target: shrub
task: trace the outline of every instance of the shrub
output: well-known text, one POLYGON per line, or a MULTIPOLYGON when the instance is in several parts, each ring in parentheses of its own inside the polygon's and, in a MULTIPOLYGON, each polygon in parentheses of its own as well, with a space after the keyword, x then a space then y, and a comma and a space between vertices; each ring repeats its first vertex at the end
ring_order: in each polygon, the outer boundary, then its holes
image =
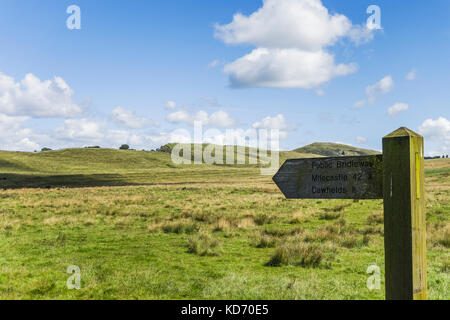
POLYGON ((45 147, 41 149, 41 152, 52 151, 52 149, 50 148, 45 147))
POLYGON ((191 237, 188 241, 188 252, 196 254, 202 256, 215 256, 219 254, 220 243, 218 239, 214 238, 210 233, 203 232, 191 237))
POLYGON ((123 144, 118 148, 121 150, 129 150, 130 149, 129 145, 125 144, 123 144))
POLYGON ((275 252, 267 264, 269 266, 294 265, 305 267, 318 267, 321 263, 324 257, 324 255, 320 248, 316 245, 311 244, 302 242, 298 242, 294 243, 286 243, 276 248, 275 252))

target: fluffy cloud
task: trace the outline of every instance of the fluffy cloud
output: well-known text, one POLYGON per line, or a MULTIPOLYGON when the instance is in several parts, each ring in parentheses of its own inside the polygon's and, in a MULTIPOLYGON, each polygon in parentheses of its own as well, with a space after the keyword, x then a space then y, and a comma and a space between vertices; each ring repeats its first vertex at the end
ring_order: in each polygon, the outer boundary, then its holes
POLYGON ((280 114, 276 115, 278 116, 272 117, 268 116, 264 118, 260 121, 253 124, 252 127, 256 129, 278 130, 279 130, 279 134, 280 138, 284 139, 287 137, 288 131, 289 129, 287 124, 286 124, 284 115, 280 114))
POLYGON ((317 86, 337 76, 343 76, 355 72, 357 69, 356 65, 352 64, 347 65, 343 64, 335 65, 334 60, 334 56, 322 50, 313 52, 294 49, 273 49, 259 48, 254 50, 249 54, 225 66, 224 71, 230 75, 230 82, 233 87, 254 87, 301 88, 309 89, 317 86))
POLYGON ((142 128, 146 126, 157 126, 160 124, 156 122, 143 117, 139 117, 135 115, 133 111, 125 109, 120 106, 112 110, 112 115, 115 122, 121 126, 132 129, 142 128))
POLYGON ((444 117, 440 117, 436 120, 430 119, 425 120, 420 126, 418 131, 426 138, 424 139, 429 139, 433 143, 435 143, 435 150, 429 153, 433 155, 438 155, 442 153, 446 153, 450 152, 450 121, 444 117))
POLYGON ((436 120, 430 119, 425 120, 419 127, 419 133, 428 138, 446 141, 450 141, 450 121, 444 117, 440 117, 436 120))
POLYGON ((396 103, 388 109, 388 113, 390 116, 394 116, 398 114, 400 112, 405 111, 409 109, 409 105, 405 103, 398 102, 396 103))
POLYGON ((216 25, 216 29, 215 36, 222 40, 228 44, 238 44, 249 43, 260 47, 273 48, 296 48, 306 50, 319 50, 325 46, 335 43, 338 38, 347 34, 352 26, 351 22, 343 15, 338 14, 330 15, 328 11, 322 4, 320 0, 263 0, 263 7, 254 12, 249 16, 245 16, 240 13, 235 14, 232 22, 226 25, 216 25))
POLYGON ((282 130, 287 128, 287 124, 285 123, 285 119, 284 115, 280 114, 276 115, 278 116, 272 117, 268 116, 264 118, 259 122, 254 123, 252 127, 258 129, 275 129, 282 130))
POLYGON ((379 81, 373 85, 369 85, 366 89, 366 93, 367 99, 365 100, 361 100, 355 103, 356 108, 357 107, 361 107, 367 104, 371 105, 375 104, 380 96, 386 94, 392 90, 394 86, 394 82, 391 76, 389 75, 383 78, 379 81))
POLYGON ((222 110, 215 112, 210 115, 206 112, 201 110, 194 114, 191 114, 184 110, 180 110, 172 113, 167 116, 166 120, 172 123, 183 123, 191 125, 194 125, 195 122, 198 122, 205 126, 227 127, 232 126, 235 122, 235 120, 229 116, 226 112, 222 110))
POLYGON ((52 80, 41 81, 38 77, 30 73, 26 75, 21 81, 16 83, 14 79, 4 74, 0 73, 0 112, 10 115, 30 116, 38 118, 49 117, 73 117, 78 115, 82 112, 81 108, 72 101, 73 90, 68 85, 61 77, 56 77, 52 80))
POLYGON ((258 48, 245 56, 225 66, 224 71, 229 74, 232 85, 238 87, 282 87, 313 88, 337 76, 343 76, 356 71, 355 65, 334 65, 334 56, 324 49, 336 43, 341 37, 348 37, 356 43, 368 42, 372 36, 372 32, 365 27, 354 26, 346 16, 339 14, 330 14, 320 0, 264 0, 261 8, 248 16, 239 13, 235 14, 231 23, 224 25, 215 25, 215 36, 228 44, 251 44, 258 48))
POLYGON ((165 104, 165 108, 168 109, 172 110, 176 108, 177 105, 175 101, 167 101, 165 104))
POLYGON ((23 128, 24 123, 29 120, 29 117, 17 117, 5 115, 0 113, 0 144, 2 150, 23 151, 30 151, 39 150, 43 144, 49 142, 51 139, 46 135, 37 133, 28 128, 23 128))
POLYGON ((89 119, 69 119, 64 121, 64 125, 56 129, 59 141, 55 142, 57 144, 72 145, 70 146, 80 147, 87 144, 91 145, 95 144, 103 146, 116 147, 119 145, 126 143, 135 148, 147 148, 156 142, 162 142, 167 143, 170 139, 170 135, 166 135, 162 134, 153 136, 140 133, 133 133, 126 130, 112 130, 107 128, 106 124, 89 119))
POLYGON ((99 141, 104 137, 103 128, 103 124, 87 119, 68 119, 64 121, 64 126, 57 128, 56 131, 61 138, 73 140, 78 141, 89 141, 95 142, 99 141))

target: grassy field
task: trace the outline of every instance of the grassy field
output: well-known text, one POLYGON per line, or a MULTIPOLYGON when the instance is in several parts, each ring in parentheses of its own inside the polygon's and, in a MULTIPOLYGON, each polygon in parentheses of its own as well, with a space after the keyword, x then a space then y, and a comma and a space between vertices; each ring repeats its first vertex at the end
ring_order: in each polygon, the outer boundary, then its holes
MULTIPOLYGON (((258 165, 246 166, 192 165, 175 166, 170 161, 170 155, 160 152, 124 151, 101 149, 77 149, 40 153, 0 152, 0 299, 384 299, 384 265, 382 201, 320 200, 285 200, 268 176, 259 175, 258 165), (367 268, 375 264, 381 268, 381 290, 369 291, 366 286, 367 268), (75 264, 81 268, 81 290, 68 290, 66 268, 75 264)), ((450 160, 426 160, 427 221, 428 225, 428 275, 429 299, 450 299, 450 160)), ((281 154, 281 159, 312 156, 295 151, 281 154)))

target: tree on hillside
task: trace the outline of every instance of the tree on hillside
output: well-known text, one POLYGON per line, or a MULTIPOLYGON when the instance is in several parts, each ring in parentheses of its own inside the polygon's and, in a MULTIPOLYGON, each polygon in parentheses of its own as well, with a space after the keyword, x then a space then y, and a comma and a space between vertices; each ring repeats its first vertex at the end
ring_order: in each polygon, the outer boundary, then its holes
POLYGON ((119 149, 122 150, 128 150, 130 148, 128 144, 122 144, 119 149))
POLYGON ((41 152, 52 151, 52 149, 51 148, 43 147, 41 150, 41 152))

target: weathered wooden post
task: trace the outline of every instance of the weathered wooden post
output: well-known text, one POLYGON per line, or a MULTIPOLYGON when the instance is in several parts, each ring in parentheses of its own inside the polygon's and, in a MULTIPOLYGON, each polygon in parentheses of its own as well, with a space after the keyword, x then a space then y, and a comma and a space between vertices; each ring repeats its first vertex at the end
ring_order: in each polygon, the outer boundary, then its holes
POLYGON ((419 300, 427 298, 426 247, 426 229, 425 214, 423 137, 406 128, 400 128, 383 138, 383 157, 384 177, 383 181, 384 197, 384 224, 386 299, 393 300, 410 300, 415 299, 419 300))
POLYGON ((401 128, 383 138, 383 155, 348 157, 302 159, 293 159, 285 161, 273 179, 287 199, 384 199, 384 222, 386 299, 395 300, 427 299, 426 248, 426 228, 425 217, 423 137, 406 128, 401 128))

